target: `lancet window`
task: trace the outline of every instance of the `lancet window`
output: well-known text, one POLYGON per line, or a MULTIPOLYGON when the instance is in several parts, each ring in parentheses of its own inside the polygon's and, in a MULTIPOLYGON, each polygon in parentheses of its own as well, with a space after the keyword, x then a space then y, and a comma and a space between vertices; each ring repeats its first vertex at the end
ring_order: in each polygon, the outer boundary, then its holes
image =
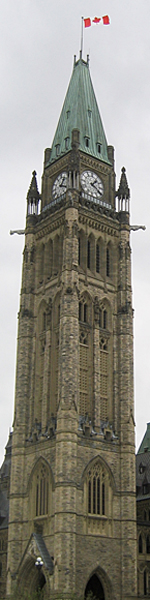
POLYGON ((108 340, 107 340, 102 337, 100 339, 100 386, 101 412, 101 416, 102 420, 107 420, 108 416, 108 340))
POLYGON ((91 416, 92 406, 91 407, 92 393, 92 379, 91 375, 92 363, 92 328, 91 323, 92 309, 91 304, 89 298, 87 294, 83 294, 79 302, 79 338, 80 360, 80 374, 79 403, 79 407, 80 415, 84 416, 88 413, 89 416, 91 416))
POLYGON ((113 494, 110 476, 104 465, 102 465, 99 459, 94 462, 95 463, 90 465, 87 471, 86 478, 86 485, 87 495, 86 499, 87 513, 89 517, 107 517, 112 518, 112 500, 113 494))
POLYGON ((80 402, 79 400, 80 415, 84 415, 88 412, 89 408, 88 395, 88 346, 88 337, 87 333, 81 332, 80 337, 80 402))
POLYGON ((112 417, 112 402, 110 402, 110 395, 112 398, 112 394, 110 393, 112 385, 112 335, 111 330, 110 307, 107 302, 108 301, 103 301, 99 308, 99 341, 100 363, 100 418, 102 421, 106 421, 112 417))
POLYGON ((36 478, 36 497, 35 516, 37 517, 45 515, 49 514, 48 513, 49 505, 48 507, 49 495, 49 476, 48 469, 44 463, 42 463, 40 469, 37 473, 36 478))

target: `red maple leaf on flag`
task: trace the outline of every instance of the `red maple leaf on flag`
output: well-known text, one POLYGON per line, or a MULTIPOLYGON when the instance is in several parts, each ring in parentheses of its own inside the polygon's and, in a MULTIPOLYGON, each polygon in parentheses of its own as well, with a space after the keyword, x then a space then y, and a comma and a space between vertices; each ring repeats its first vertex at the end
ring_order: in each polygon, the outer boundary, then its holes
POLYGON ((98 17, 100 18, 96 17, 92 20, 92 22, 97 23, 99 23, 101 19, 102 18, 98 17))

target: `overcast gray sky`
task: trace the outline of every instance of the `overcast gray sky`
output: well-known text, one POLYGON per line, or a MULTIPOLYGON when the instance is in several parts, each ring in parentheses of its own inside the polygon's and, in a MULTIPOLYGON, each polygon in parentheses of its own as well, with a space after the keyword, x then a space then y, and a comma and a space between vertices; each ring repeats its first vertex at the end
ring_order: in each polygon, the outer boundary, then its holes
POLYGON ((135 392, 136 438, 138 447, 146 428, 146 424, 150 419, 150 362, 149 357, 150 339, 150 269, 149 265, 150 247, 150 58, 150 0, 0 0, 0 147, 0 206, 1 222, 0 245, 1 293, 0 297, 1 309, 1 350, 0 363, 1 367, 0 424, 0 465, 3 458, 4 449, 13 417, 17 324, 17 317, 21 279, 21 266, 24 241, 23 236, 9 236, 9 229, 24 228, 26 211, 26 196, 33 170, 37 170, 38 182, 40 188, 43 163, 43 150, 51 145, 62 105, 72 70, 73 54, 79 54, 80 44, 81 17, 110 15, 111 26, 96 25, 84 31, 84 46, 83 57, 90 53, 90 71, 108 142, 115 146, 117 185, 120 177, 120 170, 123 165, 127 168, 128 183, 131 189, 131 223, 136 224, 146 224, 146 232, 140 231, 131 234, 132 256, 133 305, 135 310, 134 327, 135 355, 135 392))

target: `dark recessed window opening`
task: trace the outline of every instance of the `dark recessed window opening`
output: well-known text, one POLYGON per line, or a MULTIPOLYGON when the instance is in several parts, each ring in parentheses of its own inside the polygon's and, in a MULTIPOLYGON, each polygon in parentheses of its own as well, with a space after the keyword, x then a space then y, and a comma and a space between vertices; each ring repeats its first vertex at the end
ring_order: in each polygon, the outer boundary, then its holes
POLYGON ((103 325, 105 330, 107 327, 107 313, 105 309, 103 315, 104 322, 103 325))
POLYGON ((100 249, 98 244, 96 244, 96 273, 99 273, 100 271, 100 249))
POLYGON ((87 320, 87 304, 84 304, 84 321, 86 324, 87 320))
POLYGON ((140 533, 139 540, 139 553, 142 553, 143 551, 142 537, 140 533))
POLYGON ((70 110, 69 109, 66 113, 67 115, 67 119, 69 119, 70 114, 70 110))
POLYGON ((60 144, 57 144, 56 147, 56 156, 58 156, 60 152, 60 144))
POLYGON ((81 250, 81 245, 80 238, 78 238, 78 262, 79 266, 80 264, 81 255, 80 257, 81 250))
POLYGON ((97 150, 100 155, 101 152, 101 144, 98 143, 97 146, 97 150))
POLYGON ((90 242, 88 239, 87 248, 87 266, 90 270, 90 242))
POLYGON ((79 321, 81 321, 82 315, 82 304, 83 303, 79 302, 79 321))
POLYGON ((110 274, 110 255, 109 248, 107 248, 106 261, 106 274, 109 278, 110 274))
POLYGON ((92 112, 89 108, 88 111, 89 118, 91 118, 92 112))
POLYGON ((86 147, 89 147, 89 138, 87 136, 85 139, 85 143, 86 147))
POLYGON ((69 137, 65 138, 65 149, 68 150, 69 146, 69 137))

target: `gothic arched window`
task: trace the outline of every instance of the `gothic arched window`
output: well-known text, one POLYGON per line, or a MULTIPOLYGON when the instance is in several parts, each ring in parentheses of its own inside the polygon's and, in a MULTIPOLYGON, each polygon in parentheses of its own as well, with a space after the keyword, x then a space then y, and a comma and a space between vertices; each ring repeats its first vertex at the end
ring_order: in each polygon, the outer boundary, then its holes
POLYGON ((49 476, 48 469, 45 465, 45 463, 43 463, 37 473, 36 478, 36 500, 35 515, 36 517, 41 516, 49 514, 48 513, 49 505, 48 507, 49 495, 49 476))
POLYGON ((96 273, 100 273, 100 246, 97 242, 96 247, 96 273))
POLYGON ((101 461, 98 457, 87 467, 86 474, 84 481, 84 505, 86 509, 87 521, 87 532, 93 534, 91 533, 111 536, 112 532, 113 506, 113 491, 111 479, 109 472, 104 464, 103 465, 101 461))
POLYGON ((102 420, 107 420, 108 418, 108 377, 109 361, 108 344, 108 340, 101 337, 100 340, 100 390, 101 410, 101 416, 102 420))
POLYGON ((110 307, 107 301, 105 299, 101 303, 99 309, 99 337, 100 361, 99 365, 100 379, 100 418, 102 421, 106 421, 112 417, 112 407, 111 396, 110 392, 112 384, 113 369, 112 366, 113 362, 112 351, 112 343, 111 320, 111 314, 110 307))
POLYGON ((81 332, 80 337, 80 385, 79 383, 80 396, 79 405, 80 415, 84 416, 85 414, 89 412, 88 399, 88 337, 87 333, 81 332))

